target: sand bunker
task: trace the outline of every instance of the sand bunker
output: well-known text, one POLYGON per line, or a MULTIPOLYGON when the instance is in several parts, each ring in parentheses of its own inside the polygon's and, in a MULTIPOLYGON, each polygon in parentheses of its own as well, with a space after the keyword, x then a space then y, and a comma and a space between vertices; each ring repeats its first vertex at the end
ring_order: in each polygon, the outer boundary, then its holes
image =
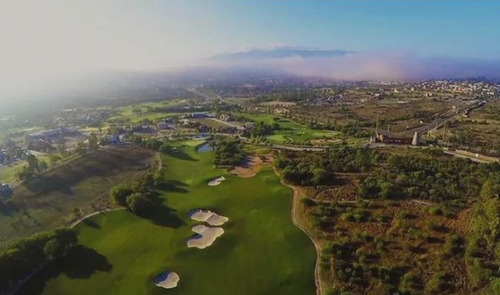
POLYGON ((213 244, 214 241, 224 233, 223 229, 219 227, 210 227, 203 225, 197 225, 192 227, 192 231, 197 234, 187 239, 186 243, 189 248, 194 247, 201 249, 208 247, 213 244))
POLYGON ((249 178, 254 176, 258 173, 261 168, 263 164, 263 162, 261 158, 256 156, 248 156, 243 164, 234 167, 230 172, 231 174, 236 175, 243 178, 249 178))
POLYGON ((205 222, 212 226, 220 226, 229 220, 227 217, 219 215, 209 210, 203 210, 199 209, 201 210, 195 210, 188 213, 188 216, 192 219, 196 221, 203 222, 205 222))
POLYGON ((177 285, 180 279, 177 273, 173 272, 163 272, 153 279, 156 286, 168 289, 175 288, 177 285))
POLYGON ((222 176, 219 177, 215 178, 208 182, 208 185, 211 186, 216 186, 222 184, 220 183, 226 179, 222 176))

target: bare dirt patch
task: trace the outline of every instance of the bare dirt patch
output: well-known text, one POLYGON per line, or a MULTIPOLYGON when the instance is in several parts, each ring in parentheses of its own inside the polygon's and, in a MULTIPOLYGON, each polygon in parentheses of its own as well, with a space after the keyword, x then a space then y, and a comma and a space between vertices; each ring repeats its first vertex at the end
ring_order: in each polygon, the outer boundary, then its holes
POLYGON ((267 159, 267 157, 264 157, 264 160, 257 156, 248 156, 246 160, 243 164, 236 166, 231 170, 230 171, 231 174, 236 175, 239 177, 245 178, 249 178, 255 176, 260 170, 264 164, 268 164, 270 160, 267 159))

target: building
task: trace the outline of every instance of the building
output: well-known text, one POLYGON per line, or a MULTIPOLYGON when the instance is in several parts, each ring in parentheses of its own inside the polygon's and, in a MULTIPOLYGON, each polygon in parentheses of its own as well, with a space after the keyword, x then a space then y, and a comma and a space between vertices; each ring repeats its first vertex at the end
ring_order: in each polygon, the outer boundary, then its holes
POLYGON ((219 118, 220 118, 220 120, 224 121, 228 122, 226 121, 231 121, 232 119, 232 118, 231 114, 221 114, 219 118))
POLYGON ((215 117, 215 115, 214 113, 206 112, 192 112, 194 113, 189 113, 183 116, 185 118, 211 118, 215 117))
POLYGON ((170 124, 166 122, 162 121, 158 123, 157 122, 157 126, 158 130, 167 130, 171 129, 171 124, 170 124))
POLYGON ((244 124, 244 128, 247 130, 250 130, 254 128, 255 124, 252 122, 247 122, 244 124))
POLYGON ((12 190, 9 186, 8 184, 4 184, 0 182, 0 196, 6 197, 11 195, 12 194, 12 190))
POLYGON ((29 143, 36 140, 44 140, 60 138, 64 136, 70 135, 74 135, 77 131, 64 127, 58 127, 58 128, 41 131, 33 133, 26 135, 26 141, 29 143))
POLYGON ((371 137, 370 140, 371 143, 378 143, 393 144, 412 145, 416 145, 420 144, 420 134, 419 136, 417 131, 413 137, 398 137, 390 136, 388 132, 384 132, 376 131, 374 136, 371 137), (415 142, 417 144, 412 144, 415 142))

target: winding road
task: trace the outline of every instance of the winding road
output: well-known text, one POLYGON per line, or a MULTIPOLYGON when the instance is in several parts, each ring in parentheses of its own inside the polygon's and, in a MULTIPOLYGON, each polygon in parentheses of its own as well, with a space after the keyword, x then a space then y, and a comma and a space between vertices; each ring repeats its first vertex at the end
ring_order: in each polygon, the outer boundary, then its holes
POLYGON ((316 290, 317 288, 316 295, 324 295, 321 277, 320 263, 321 247, 319 243, 315 240, 310 232, 302 225, 300 223, 297 219, 297 204, 299 201, 299 192, 297 188, 286 183, 282 180, 278 172, 274 166, 273 168, 274 172, 280 179, 280 183, 285 186, 291 188, 293 191, 292 203, 291 208, 291 219, 293 224, 307 235, 313 243, 315 247, 316 251, 316 256, 315 271, 314 271, 316 290))

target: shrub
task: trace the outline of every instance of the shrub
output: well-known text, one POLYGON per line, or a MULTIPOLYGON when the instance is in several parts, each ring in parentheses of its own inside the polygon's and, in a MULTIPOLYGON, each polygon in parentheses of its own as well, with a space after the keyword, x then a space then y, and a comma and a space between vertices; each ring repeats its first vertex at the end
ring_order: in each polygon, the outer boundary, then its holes
POLYGON ((313 199, 306 197, 302 197, 299 201, 307 207, 311 207, 317 205, 317 204, 313 199))
POLYGON ((433 294, 437 294, 441 291, 443 290, 445 282, 445 273, 442 271, 436 271, 432 276, 427 283, 425 288, 427 292, 433 294))
POLYGON ((149 200, 145 196, 140 193, 135 193, 127 197, 127 206, 132 212, 136 213, 140 213, 144 212, 148 209, 150 204, 149 200))
POLYGON ((129 185, 120 185, 113 187, 110 192, 110 195, 112 199, 113 199, 115 203, 121 206, 126 206, 127 204, 127 197, 133 193, 133 188, 129 185))

